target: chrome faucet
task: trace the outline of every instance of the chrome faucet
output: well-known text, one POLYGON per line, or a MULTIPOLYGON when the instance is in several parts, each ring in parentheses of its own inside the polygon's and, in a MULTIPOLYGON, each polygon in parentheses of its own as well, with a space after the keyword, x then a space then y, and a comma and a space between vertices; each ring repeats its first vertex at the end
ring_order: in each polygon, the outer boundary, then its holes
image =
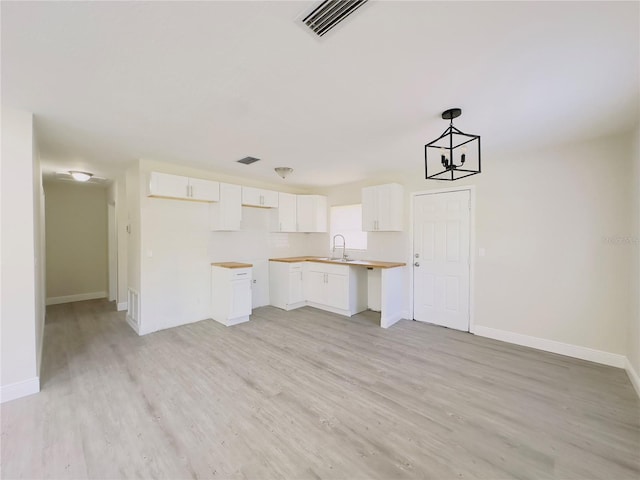
POLYGON ((332 255, 335 259, 335 253, 336 247, 341 248, 342 248, 342 256, 341 260, 345 262, 347 258, 346 251, 346 241, 344 236, 340 234, 336 234, 333 238, 333 242, 332 255), (336 238, 338 237, 342 238, 343 242, 341 246, 337 246, 336 243, 336 238))

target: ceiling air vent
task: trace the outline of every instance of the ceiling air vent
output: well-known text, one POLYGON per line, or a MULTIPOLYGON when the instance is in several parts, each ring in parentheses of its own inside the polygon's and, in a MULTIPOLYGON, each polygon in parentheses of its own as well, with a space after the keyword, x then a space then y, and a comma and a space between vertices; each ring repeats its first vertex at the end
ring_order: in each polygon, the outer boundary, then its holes
POLYGON ((249 165, 253 163, 257 162, 261 159, 254 157, 248 156, 237 161, 237 162, 242 164, 249 165))
POLYGON ((302 20, 304 24, 308 26, 311 30, 319 36, 322 36, 342 21, 352 13, 368 1, 366 0, 325 0, 308 15, 302 20))

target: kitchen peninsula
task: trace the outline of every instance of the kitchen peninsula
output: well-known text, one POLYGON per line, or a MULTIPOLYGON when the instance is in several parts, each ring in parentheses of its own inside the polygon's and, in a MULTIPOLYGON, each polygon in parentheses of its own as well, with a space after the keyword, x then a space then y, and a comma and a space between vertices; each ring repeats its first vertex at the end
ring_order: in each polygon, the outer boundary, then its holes
POLYGON ((368 308, 381 312, 380 324, 381 328, 388 328, 402 318, 402 269, 407 264, 398 262, 386 262, 370 260, 337 260, 326 257, 305 256, 301 257, 270 258, 270 291, 271 305, 287 310, 298 308, 307 305, 350 317, 368 308))

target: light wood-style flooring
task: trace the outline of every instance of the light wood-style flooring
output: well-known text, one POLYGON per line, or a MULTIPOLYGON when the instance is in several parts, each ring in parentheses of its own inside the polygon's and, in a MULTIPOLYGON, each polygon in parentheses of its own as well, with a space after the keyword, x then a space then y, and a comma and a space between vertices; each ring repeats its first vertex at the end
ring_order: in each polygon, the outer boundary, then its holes
POLYGON ((401 321, 386 331, 377 326, 379 316, 369 311, 349 319, 307 307, 289 313, 268 306, 254 310, 251 322, 228 328, 210 320, 138 337, 112 305, 104 301, 91 301, 48 307, 40 394, 2 404, 2 478, 107 478, 398 479, 403 478, 482 479, 635 479, 640 478, 640 402, 624 371, 412 321, 401 321))

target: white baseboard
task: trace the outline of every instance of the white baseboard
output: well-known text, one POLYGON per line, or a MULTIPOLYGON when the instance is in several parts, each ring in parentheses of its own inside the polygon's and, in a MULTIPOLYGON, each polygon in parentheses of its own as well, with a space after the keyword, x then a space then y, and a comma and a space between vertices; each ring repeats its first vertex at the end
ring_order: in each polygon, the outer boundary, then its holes
POLYGON ((625 369, 629 378, 637 393, 640 398, 640 375, 636 372, 628 358, 625 358, 625 369))
POLYGON ((128 310, 128 302, 120 302, 122 303, 117 303, 117 311, 123 311, 128 310))
POLYGON ((396 323, 403 318, 403 317, 402 313, 397 313, 397 314, 387 317, 383 318, 381 317, 380 327, 385 328, 385 329, 390 327, 396 323))
POLYGON ((31 395, 40 392, 40 386, 39 377, 33 377, 33 378, 18 382, 6 385, 2 385, 0 388, 0 403, 4 403, 16 399, 31 395))
POLYGON ((127 322, 135 332, 139 335, 141 335, 138 325, 134 322, 132 318, 127 314, 126 316, 126 320, 127 322))
POLYGON ((580 346, 555 341, 516 333, 488 327, 476 325, 474 329, 474 334, 480 336, 494 339, 558 354, 590 361, 610 366, 621 368, 625 367, 626 356, 621 355, 580 346))
POLYGON ((101 291, 99 292, 94 292, 79 294, 64 296, 54 297, 50 297, 46 299, 46 305, 53 305, 73 302, 105 298, 107 297, 107 291, 101 291))

